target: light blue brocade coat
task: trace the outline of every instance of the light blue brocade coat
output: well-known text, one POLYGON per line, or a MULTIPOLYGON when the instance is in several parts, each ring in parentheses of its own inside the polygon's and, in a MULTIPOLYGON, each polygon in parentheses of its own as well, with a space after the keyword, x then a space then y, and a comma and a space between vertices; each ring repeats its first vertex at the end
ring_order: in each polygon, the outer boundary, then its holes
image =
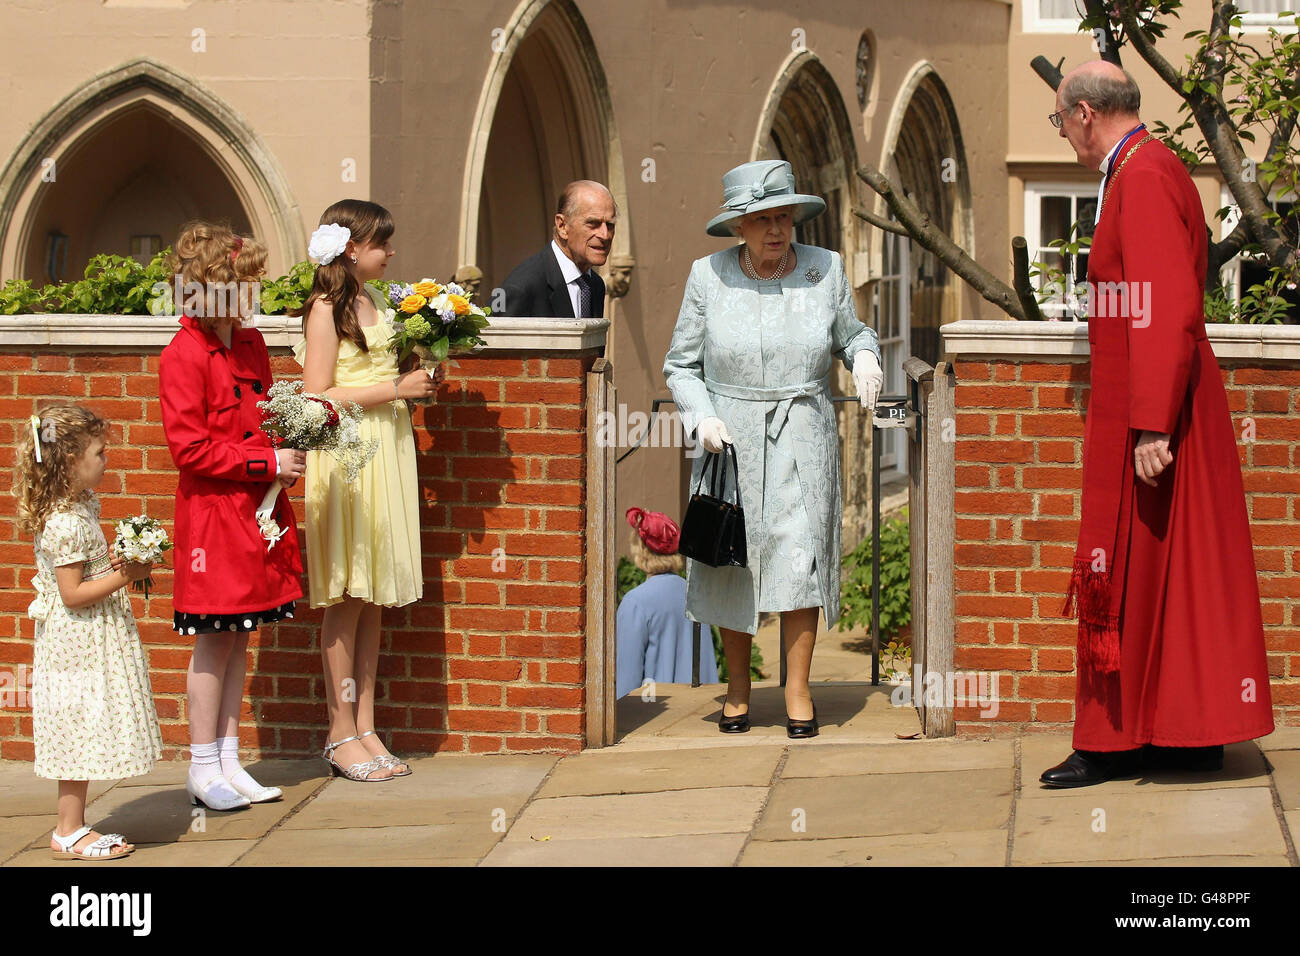
MULTIPOLYGON (((700 420, 715 416, 725 423, 735 445, 746 525, 748 568, 715 568, 687 559, 687 614, 694 620, 753 634, 757 629, 759 612, 821 605, 828 628, 839 618, 842 507, 838 437, 830 389, 831 361, 837 355, 851 371, 854 354, 868 348, 880 356, 875 332, 859 322, 840 254, 795 242, 796 268, 782 280, 758 281, 747 277, 740 266, 737 246, 694 261, 663 371, 688 435, 694 435, 700 420)), ((707 456, 702 449, 692 464, 691 490, 695 491, 707 456)), ((734 501, 734 490, 728 478, 726 496, 734 501)))

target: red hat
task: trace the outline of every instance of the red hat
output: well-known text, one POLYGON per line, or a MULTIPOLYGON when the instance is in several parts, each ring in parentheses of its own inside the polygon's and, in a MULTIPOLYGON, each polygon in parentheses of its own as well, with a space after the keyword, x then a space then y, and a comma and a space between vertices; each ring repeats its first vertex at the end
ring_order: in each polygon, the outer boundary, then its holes
POLYGON ((680 529, 676 522, 663 513, 646 511, 640 508, 632 507, 626 513, 627 522, 636 529, 642 541, 649 550, 658 554, 670 555, 677 553, 680 536, 680 529))

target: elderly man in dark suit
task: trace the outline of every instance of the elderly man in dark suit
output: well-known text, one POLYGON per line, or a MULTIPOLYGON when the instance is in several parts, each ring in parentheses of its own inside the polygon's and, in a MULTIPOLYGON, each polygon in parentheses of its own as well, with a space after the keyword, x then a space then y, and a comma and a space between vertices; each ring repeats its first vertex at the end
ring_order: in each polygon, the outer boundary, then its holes
POLYGON ((562 191, 554 219, 553 239, 543 250, 518 265, 504 281, 504 307, 500 313, 509 316, 574 317, 602 317, 606 285, 594 270, 605 263, 611 251, 616 224, 617 208, 612 195, 605 186, 591 180, 580 180, 568 184, 562 191))

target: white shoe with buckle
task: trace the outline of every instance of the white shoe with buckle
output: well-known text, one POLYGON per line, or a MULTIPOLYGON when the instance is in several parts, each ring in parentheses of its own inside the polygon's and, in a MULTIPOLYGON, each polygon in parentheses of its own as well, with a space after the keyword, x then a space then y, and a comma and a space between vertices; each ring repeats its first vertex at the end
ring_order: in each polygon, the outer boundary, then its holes
POLYGON ((223 775, 217 774, 201 786, 196 785, 192 777, 187 775, 186 788, 193 806, 197 806, 201 803, 209 809, 217 811, 225 811, 248 808, 251 802, 248 797, 237 791, 223 775))
POLYGON ((227 778, 232 787, 253 804, 263 803, 276 801, 281 799, 283 795, 282 790, 277 787, 268 787, 260 784, 242 767, 237 773, 227 778))

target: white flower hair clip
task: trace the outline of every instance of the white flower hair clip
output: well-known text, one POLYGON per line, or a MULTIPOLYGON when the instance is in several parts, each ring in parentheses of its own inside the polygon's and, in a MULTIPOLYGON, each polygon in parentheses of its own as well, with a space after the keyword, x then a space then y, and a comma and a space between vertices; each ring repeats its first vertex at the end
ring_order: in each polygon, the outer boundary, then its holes
POLYGON ((322 265, 328 264, 344 252, 347 244, 352 236, 348 227, 335 223, 320 225, 313 233, 310 239, 308 250, 309 257, 317 260, 322 265))

